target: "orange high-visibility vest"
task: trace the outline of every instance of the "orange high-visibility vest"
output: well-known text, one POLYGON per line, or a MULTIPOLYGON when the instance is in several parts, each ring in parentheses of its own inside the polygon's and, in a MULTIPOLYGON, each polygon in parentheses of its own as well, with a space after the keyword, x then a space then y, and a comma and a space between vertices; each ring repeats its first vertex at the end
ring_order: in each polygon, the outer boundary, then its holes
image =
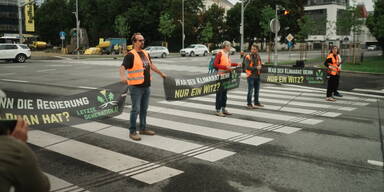
MULTIPOLYGON (((246 59, 250 61, 250 67, 253 67, 254 65, 252 58, 251 60, 251 56, 249 53, 246 57, 246 59)), ((247 77, 251 76, 252 75, 252 71, 247 69, 246 70, 247 77)), ((257 60, 258 64, 256 65, 261 65, 261 61, 258 57, 257 60)), ((257 71, 257 74, 260 74, 260 71, 257 71)))
MULTIPOLYGON (((145 70, 143 62, 140 56, 135 49, 133 49, 129 52, 133 53, 134 59, 133 67, 127 70, 128 72, 128 79, 127 81, 128 85, 139 85, 144 83, 144 72, 145 70)), ((142 50, 145 56, 148 60, 150 62, 148 53, 144 50, 142 50)), ((152 81, 152 77, 150 73, 150 78, 152 81)))
MULTIPOLYGON (((231 67, 231 61, 229 57, 228 53, 224 52, 226 51, 221 50, 220 52, 221 52, 220 64, 218 65, 222 66, 226 66, 227 68, 231 67)), ((219 67, 218 72, 219 73, 223 73, 227 72, 227 70, 221 69, 219 67)))
POLYGON ((334 53, 330 53, 327 58, 327 59, 331 58, 332 59, 332 63, 330 65, 329 63, 328 70, 327 72, 331 75, 337 75, 337 74, 340 70, 338 64, 338 60, 337 56, 336 59, 333 54, 334 53))

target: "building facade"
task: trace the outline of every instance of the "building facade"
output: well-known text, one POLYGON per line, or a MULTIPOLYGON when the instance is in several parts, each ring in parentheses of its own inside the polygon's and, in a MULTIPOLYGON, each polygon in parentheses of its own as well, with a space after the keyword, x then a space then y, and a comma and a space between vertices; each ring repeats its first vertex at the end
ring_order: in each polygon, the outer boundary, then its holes
POLYGON ((205 6, 206 11, 207 10, 214 4, 218 5, 220 7, 225 9, 225 15, 226 13, 226 12, 234 6, 234 4, 228 0, 204 0, 203 2, 205 6))
POLYGON ((4 33, 18 33, 18 13, 17 0, 0 0, 0 36, 3 36, 4 33))

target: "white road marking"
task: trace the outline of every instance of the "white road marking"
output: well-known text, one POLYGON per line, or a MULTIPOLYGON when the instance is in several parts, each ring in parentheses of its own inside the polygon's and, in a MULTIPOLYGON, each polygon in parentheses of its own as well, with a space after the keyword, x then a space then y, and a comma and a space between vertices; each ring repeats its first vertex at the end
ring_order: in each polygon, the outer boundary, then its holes
POLYGON ((71 67, 74 65, 67 64, 63 65, 65 64, 59 65, 61 64, 55 64, 53 65, 48 65, 46 66, 53 67, 71 67))
POLYGON ((70 191, 72 192, 76 192, 79 191, 90 192, 85 190, 64 180, 50 174, 46 173, 44 173, 48 178, 50 182, 51 188, 50 190, 52 191, 56 190, 60 191, 62 190, 57 190, 65 187, 65 190, 74 189, 70 191), (70 186, 72 187, 69 187, 70 186))
MULTIPOLYGON (((111 137, 120 139, 126 141, 144 145, 155 148, 180 154, 186 153, 186 152, 195 150, 199 148, 204 147, 202 145, 180 140, 165 137, 157 135, 151 136, 141 135, 142 139, 141 141, 135 141, 129 138, 129 129, 125 128, 113 126, 108 128, 98 131, 96 133, 111 137)), ((213 150, 205 153, 213 153, 216 155, 209 156, 201 154, 194 157, 208 161, 213 162, 235 154, 234 152, 218 149, 213 150)), ((80 124, 80 126, 75 125, 73 127, 89 131, 87 127, 80 124)), ((125 116, 119 117, 124 119, 129 120, 129 115, 125 116)), ((94 130, 94 127, 89 130, 94 130)))
MULTIPOLYGON (((262 130, 278 132, 281 133, 290 134, 300 130, 302 129, 294 127, 287 126, 283 126, 279 128, 272 128, 270 127, 275 125, 273 124, 254 121, 251 121, 239 119, 226 117, 226 118, 215 116, 212 112, 212 116, 205 114, 186 111, 178 110, 167 108, 152 106, 150 106, 148 110, 152 112, 154 112, 171 115, 187 118, 198 119, 200 120, 213 122, 218 123, 222 123, 235 126, 237 127, 240 126, 249 128, 254 129, 258 129, 262 130)), ((129 108, 128 106, 125 107, 129 108)))
POLYGON ((16 73, 3 73, 1 74, 0 75, 1 76, 14 75, 16 73))
MULTIPOLYGON (((304 107, 320 108, 333 109, 345 111, 352 111, 356 109, 357 108, 339 106, 335 105, 321 104, 313 103, 301 102, 295 101, 291 101, 288 103, 288 100, 274 99, 269 99, 264 97, 260 97, 260 102, 265 102, 281 104, 286 105, 287 103, 289 107, 291 105, 292 105, 304 107)), ((241 96, 230 94, 229 93, 228 98, 237 99, 244 99, 244 96, 241 96)))
MULTIPOLYGON (((310 114, 318 116, 331 117, 336 117, 342 114, 342 113, 329 112, 321 111, 306 109, 290 107, 284 107, 282 106, 270 105, 269 104, 259 109, 264 109, 281 111, 288 112, 304 114, 310 114)), ((204 97, 198 97, 194 98, 188 98, 191 100, 201 101, 210 102, 215 102, 212 98, 204 97)), ((232 100, 227 100, 227 104, 235 105, 241 107, 245 107, 245 102, 236 101, 232 100)))
POLYGON ((372 165, 379 166, 383 167, 384 166, 384 162, 381 161, 369 160, 367 162, 372 165))
MULTIPOLYGON (((37 130, 33 130, 29 132, 29 143, 36 145, 40 147, 44 147, 48 150, 85 162, 105 169, 110 171, 117 172, 145 164, 149 162, 137 158, 122 154, 99 147, 95 146, 85 143, 73 140, 67 140, 67 138, 45 132, 37 130), (68 141, 62 142, 64 140, 68 141)), ((149 178, 147 177, 148 180, 139 180, 143 182, 151 184, 155 181, 153 179, 159 180, 159 176, 162 180, 167 179, 176 175, 183 173, 182 171, 171 168, 166 167, 160 168, 164 170, 161 171, 161 175, 156 175, 156 177, 149 178)))
POLYGON ((35 72, 43 72, 54 71, 58 69, 45 69, 43 70, 39 70, 35 72))
POLYGON ((375 93, 379 93, 384 94, 384 91, 383 90, 379 90, 367 89, 363 89, 355 88, 351 90, 353 91, 362 92, 375 93))
MULTIPOLYGON (((277 114, 275 114, 264 112, 246 110, 236 109, 232 108, 228 110, 230 111, 237 114, 245 115, 269 119, 284 121, 297 121, 297 117, 293 116, 277 114)), ((193 103, 184 102, 180 101, 169 102, 167 101, 162 101, 158 103, 160 103, 169 105, 173 105, 185 107, 189 108, 200 109, 210 110, 213 108, 212 105, 208 105, 193 103)), ((314 125, 322 122, 322 120, 312 119, 305 119, 305 120, 298 122, 297 123, 314 125)))
MULTIPOLYGON (((174 121, 165 120, 157 118, 151 117, 147 117, 147 124, 149 125, 160 126, 158 127, 194 134, 209 137, 226 140, 226 139, 237 138, 245 138, 250 135, 241 134, 243 133, 224 130, 208 127, 195 125, 186 123, 182 123, 174 121), (240 137, 238 136, 243 135, 240 137)), ((272 141, 274 139, 257 136, 254 136, 251 138, 240 141, 240 143, 256 146, 272 141)), ((129 120, 129 113, 123 113, 120 115, 114 118, 125 120, 129 120)))
MULTIPOLYGON (((302 94, 302 95, 295 93, 297 95, 293 96, 285 93, 287 92, 285 91, 279 91, 275 93, 268 93, 268 90, 264 90, 264 89, 260 91, 260 97, 266 97, 277 98, 285 100, 289 100, 293 99, 296 100, 309 101, 314 102, 314 101, 318 102, 329 103, 328 101, 325 101, 324 96, 322 98, 304 97, 306 96, 302 94)), ((336 104, 354 105, 361 106, 366 106, 370 104, 368 103, 360 102, 356 102, 348 101, 337 99, 336 104)), ((247 95, 247 92, 243 91, 234 91, 230 93, 232 93, 244 95, 247 95)))
POLYGON ((90 89, 95 90, 99 88, 85 86, 77 86, 78 88, 85 89, 90 89))
POLYGON ((8 79, 0 79, 0 80, 9 82, 13 82, 24 83, 28 83, 29 81, 20 80, 8 79))
POLYGON ((25 68, 27 66, 4 66, 4 68, 25 68))

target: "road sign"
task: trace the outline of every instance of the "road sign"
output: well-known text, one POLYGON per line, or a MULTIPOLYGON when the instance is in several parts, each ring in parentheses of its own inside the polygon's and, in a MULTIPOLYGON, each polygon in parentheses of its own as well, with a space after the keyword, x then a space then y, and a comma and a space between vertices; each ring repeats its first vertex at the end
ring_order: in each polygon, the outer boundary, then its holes
POLYGON ((278 33, 280 30, 280 23, 278 19, 275 18, 271 20, 270 25, 270 30, 274 33, 278 33))
POLYGON ((62 31, 60 32, 59 33, 60 39, 63 39, 61 40, 65 39, 66 33, 62 31))
POLYGON ((294 38, 292 34, 288 34, 286 38, 289 42, 293 40, 294 38))

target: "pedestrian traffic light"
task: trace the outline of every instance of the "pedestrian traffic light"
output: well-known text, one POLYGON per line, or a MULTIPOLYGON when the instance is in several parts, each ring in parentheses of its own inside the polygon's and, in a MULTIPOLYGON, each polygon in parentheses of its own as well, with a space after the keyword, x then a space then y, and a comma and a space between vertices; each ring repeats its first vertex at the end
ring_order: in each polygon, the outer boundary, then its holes
POLYGON ((284 10, 283 15, 288 15, 290 13, 289 10, 284 10))

